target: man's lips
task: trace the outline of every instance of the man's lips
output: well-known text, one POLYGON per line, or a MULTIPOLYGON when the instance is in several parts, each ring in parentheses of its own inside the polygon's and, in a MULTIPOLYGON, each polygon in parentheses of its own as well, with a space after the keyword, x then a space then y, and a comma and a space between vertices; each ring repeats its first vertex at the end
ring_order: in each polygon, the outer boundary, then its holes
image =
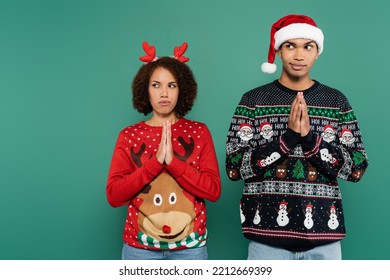
POLYGON ((305 65, 290 64, 292 69, 297 71, 301 70, 305 68, 305 65))

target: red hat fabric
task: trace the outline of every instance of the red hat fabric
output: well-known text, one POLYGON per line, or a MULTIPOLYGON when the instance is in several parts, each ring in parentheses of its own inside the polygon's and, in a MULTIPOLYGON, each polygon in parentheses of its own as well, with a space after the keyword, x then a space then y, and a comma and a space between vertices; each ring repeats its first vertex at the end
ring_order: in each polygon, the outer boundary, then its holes
POLYGON ((283 43, 287 40, 300 38, 311 39, 315 41, 318 47, 319 54, 321 54, 323 50, 323 46, 324 36, 321 30, 317 26, 313 19, 309 17, 304 15, 294 14, 290 14, 280 19, 272 25, 271 30, 270 43, 268 57, 268 61, 262 64, 261 68, 264 73, 273 74, 276 70, 276 66, 274 63, 276 52, 283 43))
POLYGON ((251 125, 246 123, 242 123, 240 126, 240 130, 241 129, 244 127, 252 128, 252 126, 251 125))
POLYGON ((325 131, 329 130, 334 131, 334 127, 331 125, 325 125, 324 127, 324 131, 325 131))
POLYGON ((345 135, 343 134, 348 134, 352 135, 352 131, 349 129, 345 129, 347 128, 341 130, 341 136, 345 135))
POLYGON ((272 127, 270 122, 262 122, 260 125, 260 130, 263 130, 264 127, 272 127))

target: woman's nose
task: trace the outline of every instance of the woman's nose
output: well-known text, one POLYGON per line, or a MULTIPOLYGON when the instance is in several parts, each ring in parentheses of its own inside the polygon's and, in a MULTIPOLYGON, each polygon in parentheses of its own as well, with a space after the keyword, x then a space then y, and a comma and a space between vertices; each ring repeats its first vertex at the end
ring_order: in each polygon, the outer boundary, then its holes
POLYGON ((163 87, 160 94, 160 97, 167 97, 168 96, 168 92, 167 88, 163 87))

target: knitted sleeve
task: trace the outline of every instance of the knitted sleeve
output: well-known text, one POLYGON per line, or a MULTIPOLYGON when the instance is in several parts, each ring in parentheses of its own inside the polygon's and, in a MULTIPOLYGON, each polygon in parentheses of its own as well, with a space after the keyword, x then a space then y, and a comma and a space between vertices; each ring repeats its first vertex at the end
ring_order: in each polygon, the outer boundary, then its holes
POLYGON ((134 195, 141 191, 144 186, 149 183, 160 173, 163 168, 162 164, 158 162, 156 157, 152 157, 141 165, 143 166, 137 167, 131 160, 128 152, 126 152, 125 137, 122 131, 118 137, 114 150, 110 167, 106 189, 106 194, 109 204, 114 207, 122 206, 128 203, 134 195))
POLYGON ((286 158, 292 151, 298 143, 301 135, 288 128, 280 137, 273 137, 272 140, 263 145, 258 145, 256 139, 260 139, 260 129, 255 126, 255 121, 256 107, 261 106, 253 103, 254 98, 248 93, 244 94, 234 113, 228 132, 226 146, 226 170, 228 177, 232 180, 247 179, 264 175, 269 169, 274 167, 279 162, 286 158))
POLYGON ((221 192, 221 187, 220 176, 217 159, 212 138, 210 133, 206 125, 203 125, 203 133, 202 140, 195 143, 200 150, 199 159, 199 169, 192 167, 190 163, 179 159, 175 156, 170 164, 166 166, 167 171, 171 174, 180 185, 183 188, 194 196, 212 201, 216 201, 219 197, 221 192))
POLYGON ((306 158, 321 172, 331 178, 338 178, 354 182, 360 181, 368 165, 368 158, 364 148, 360 128, 353 110, 346 97, 340 93, 339 104, 339 113, 338 124, 334 131, 334 136, 327 137, 324 133, 318 133, 310 132, 306 137, 302 139, 302 148, 306 158))

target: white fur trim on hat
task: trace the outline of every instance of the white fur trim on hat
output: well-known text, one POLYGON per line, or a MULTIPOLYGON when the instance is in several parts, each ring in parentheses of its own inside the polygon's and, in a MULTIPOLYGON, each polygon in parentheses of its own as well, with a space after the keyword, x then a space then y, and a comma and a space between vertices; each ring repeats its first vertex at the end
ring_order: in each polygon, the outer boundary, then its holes
POLYGON ((261 66, 262 73, 263 72, 269 74, 271 74, 275 73, 277 68, 276 64, 272 64, 267 62, 264 62, 261 66))
POLYGON ((323 50, 323 46, 324 36, 322 32, 319 28, 309 24, 303 23, 294 23, 289 25, 288 25, 279 30, 275 34, 275 43, 274 47, 276 52, 282 44, 287 40, 301 38, 314 40, 318 46, 319 55, 323 50))

